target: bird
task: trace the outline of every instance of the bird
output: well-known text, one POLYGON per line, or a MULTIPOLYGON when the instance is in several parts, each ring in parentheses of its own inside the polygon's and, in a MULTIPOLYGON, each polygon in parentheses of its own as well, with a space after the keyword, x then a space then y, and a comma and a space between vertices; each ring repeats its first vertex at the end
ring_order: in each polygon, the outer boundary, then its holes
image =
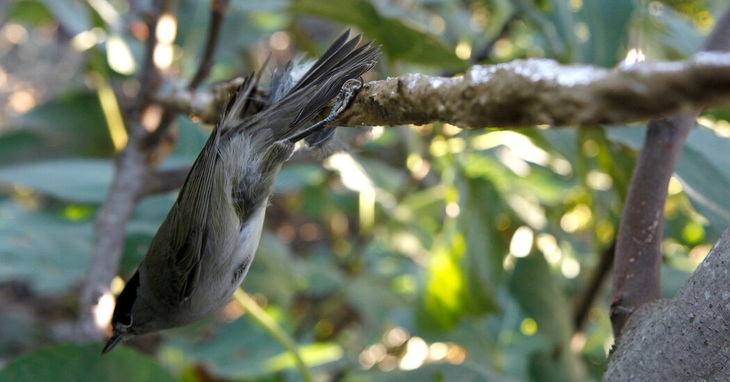
POLYGON ((362 85, 362 75, 374 66, 380 54, 380 48, 369 42, 362 44, 362 34, 351 38, 349 29, 338 37, 317 61, 301 62, 297 60, 272 74, 268 95, 262 96, 259 88, 260 76, 248 75, 224 108, 217 123, 195 161, 171 209, 153 238, 145 257, 118 297, 112 317, 112 333, 102 350, 105 355, 124 339, 190 324, 221 308, 239 286, 249 270, 259 243, 266 209, 276 177, 282 166, 291 156, 298 141, 315 151, 331 140, 335 128, 328 126, 350 103, 362 85), (313 123, 334 101, 334 105, 326 118, 313 123))

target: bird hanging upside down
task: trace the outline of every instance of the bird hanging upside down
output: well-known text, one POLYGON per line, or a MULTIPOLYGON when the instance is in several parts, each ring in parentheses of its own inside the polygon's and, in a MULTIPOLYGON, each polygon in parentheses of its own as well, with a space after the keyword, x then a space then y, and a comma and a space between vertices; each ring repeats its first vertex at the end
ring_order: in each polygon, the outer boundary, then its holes
POLYGON ((239 286, 248 271, 259 243, 267 203, 276 177, 282 165, 293 153, 296 142, 303 140, 309 148, 320 148, 332 138, 335 128, 326 126, 346 109, 362 85, 361 76, 373 67, 379 55, 379 48, 368 43, 360 46, 361 36, 350 39, 349 31, 339 37, 318 60, 303 70, 297 65, 288 65, 284 70, 272 74, 270 95, 258 111, 251 115, 252 104, 262 101, 257 97, 258 77, 248 76, 225 109, 187 177, 173 206, 152 241, 147 255, 118 298, 112 320, 113 332, 101 353, 108 353, 123 339, 192 323, 223 306, 239 286), (328 117, 318 122, 312 121, 337 98, 328 117))

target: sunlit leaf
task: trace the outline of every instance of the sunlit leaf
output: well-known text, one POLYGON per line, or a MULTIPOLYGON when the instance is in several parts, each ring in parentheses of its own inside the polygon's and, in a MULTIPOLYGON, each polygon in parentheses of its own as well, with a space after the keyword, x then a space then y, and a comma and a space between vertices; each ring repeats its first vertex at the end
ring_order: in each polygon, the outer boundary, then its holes
MULTIPOLYGON (((730 169, 727 165, 730 161, 730 139, 720 136, 701 128, 694 128, 687 140, 675 172, 682 182, 684 190, 695 208, 709 220, 711 229, 718 235, 730 224, 730 208, 728 208, 726 191, 730 185, 730 169)), ((644 129, 630 128, 613 128, 607 131, 610 138, 628 145, 636 149, 640 148, 643 140, 644 129)))
POLYGON ((336 0, 307 0, 292 3, 291 9, 295 12, 315 15, 339 21, 347 25, 354 25, 361 29, 370 38, 374 39, 376 43, 382 45, 383 52, 389 57, 425 65, 437 65, 442 67, 459 68, 464 67, 464 62, 457 58, 453 50, 448 47, 426 31, 407 24, 402 19, 383 16, 378 11, 369 1, 361 0, 349 1, 346 7, 342 7, 342 3, 336 0))

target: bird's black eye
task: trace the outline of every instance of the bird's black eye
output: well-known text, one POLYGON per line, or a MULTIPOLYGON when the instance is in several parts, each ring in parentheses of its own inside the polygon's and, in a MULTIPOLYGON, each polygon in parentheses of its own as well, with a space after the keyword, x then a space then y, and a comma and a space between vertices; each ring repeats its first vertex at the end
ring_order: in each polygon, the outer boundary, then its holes
POLYGON ((117 321, 118 323, 119 324, 125 328, 127 328, 131 326, 133 322, 133 319, 130 311, 130 314, 127 314, 122 317, 117 321))

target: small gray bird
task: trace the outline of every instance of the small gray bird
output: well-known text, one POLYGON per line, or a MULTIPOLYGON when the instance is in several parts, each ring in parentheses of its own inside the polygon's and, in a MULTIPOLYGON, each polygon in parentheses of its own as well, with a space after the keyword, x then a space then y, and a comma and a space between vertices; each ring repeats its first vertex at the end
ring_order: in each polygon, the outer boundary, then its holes
POLYGON ((359 47, 361 35, 351 39, 348 30, 336 40, 321 57, 308 68, 290 64, 284 70, 273 73, 269 97, 258 95, 258 77, 249 76, 223 112, 219 121, 195 162, 172 208, 153 239, 145 258, 118 298, 112 320, 113 333, 101 352, 106 354, 125 338, 189 324, 222 307, 229 299, 247 273, 259 243, 267 203, 276 177, 282 165, 292 155, 296 141, 304 140, 309 148, 319 148, 331 139, 334 129, 325 126, 347 108, 362 84, 360 77, 374 65, 379 55, 379 48, 368 43, 359 47), (336 102, 328 117, 316 124, 311 123, 336 97, 336 102))

